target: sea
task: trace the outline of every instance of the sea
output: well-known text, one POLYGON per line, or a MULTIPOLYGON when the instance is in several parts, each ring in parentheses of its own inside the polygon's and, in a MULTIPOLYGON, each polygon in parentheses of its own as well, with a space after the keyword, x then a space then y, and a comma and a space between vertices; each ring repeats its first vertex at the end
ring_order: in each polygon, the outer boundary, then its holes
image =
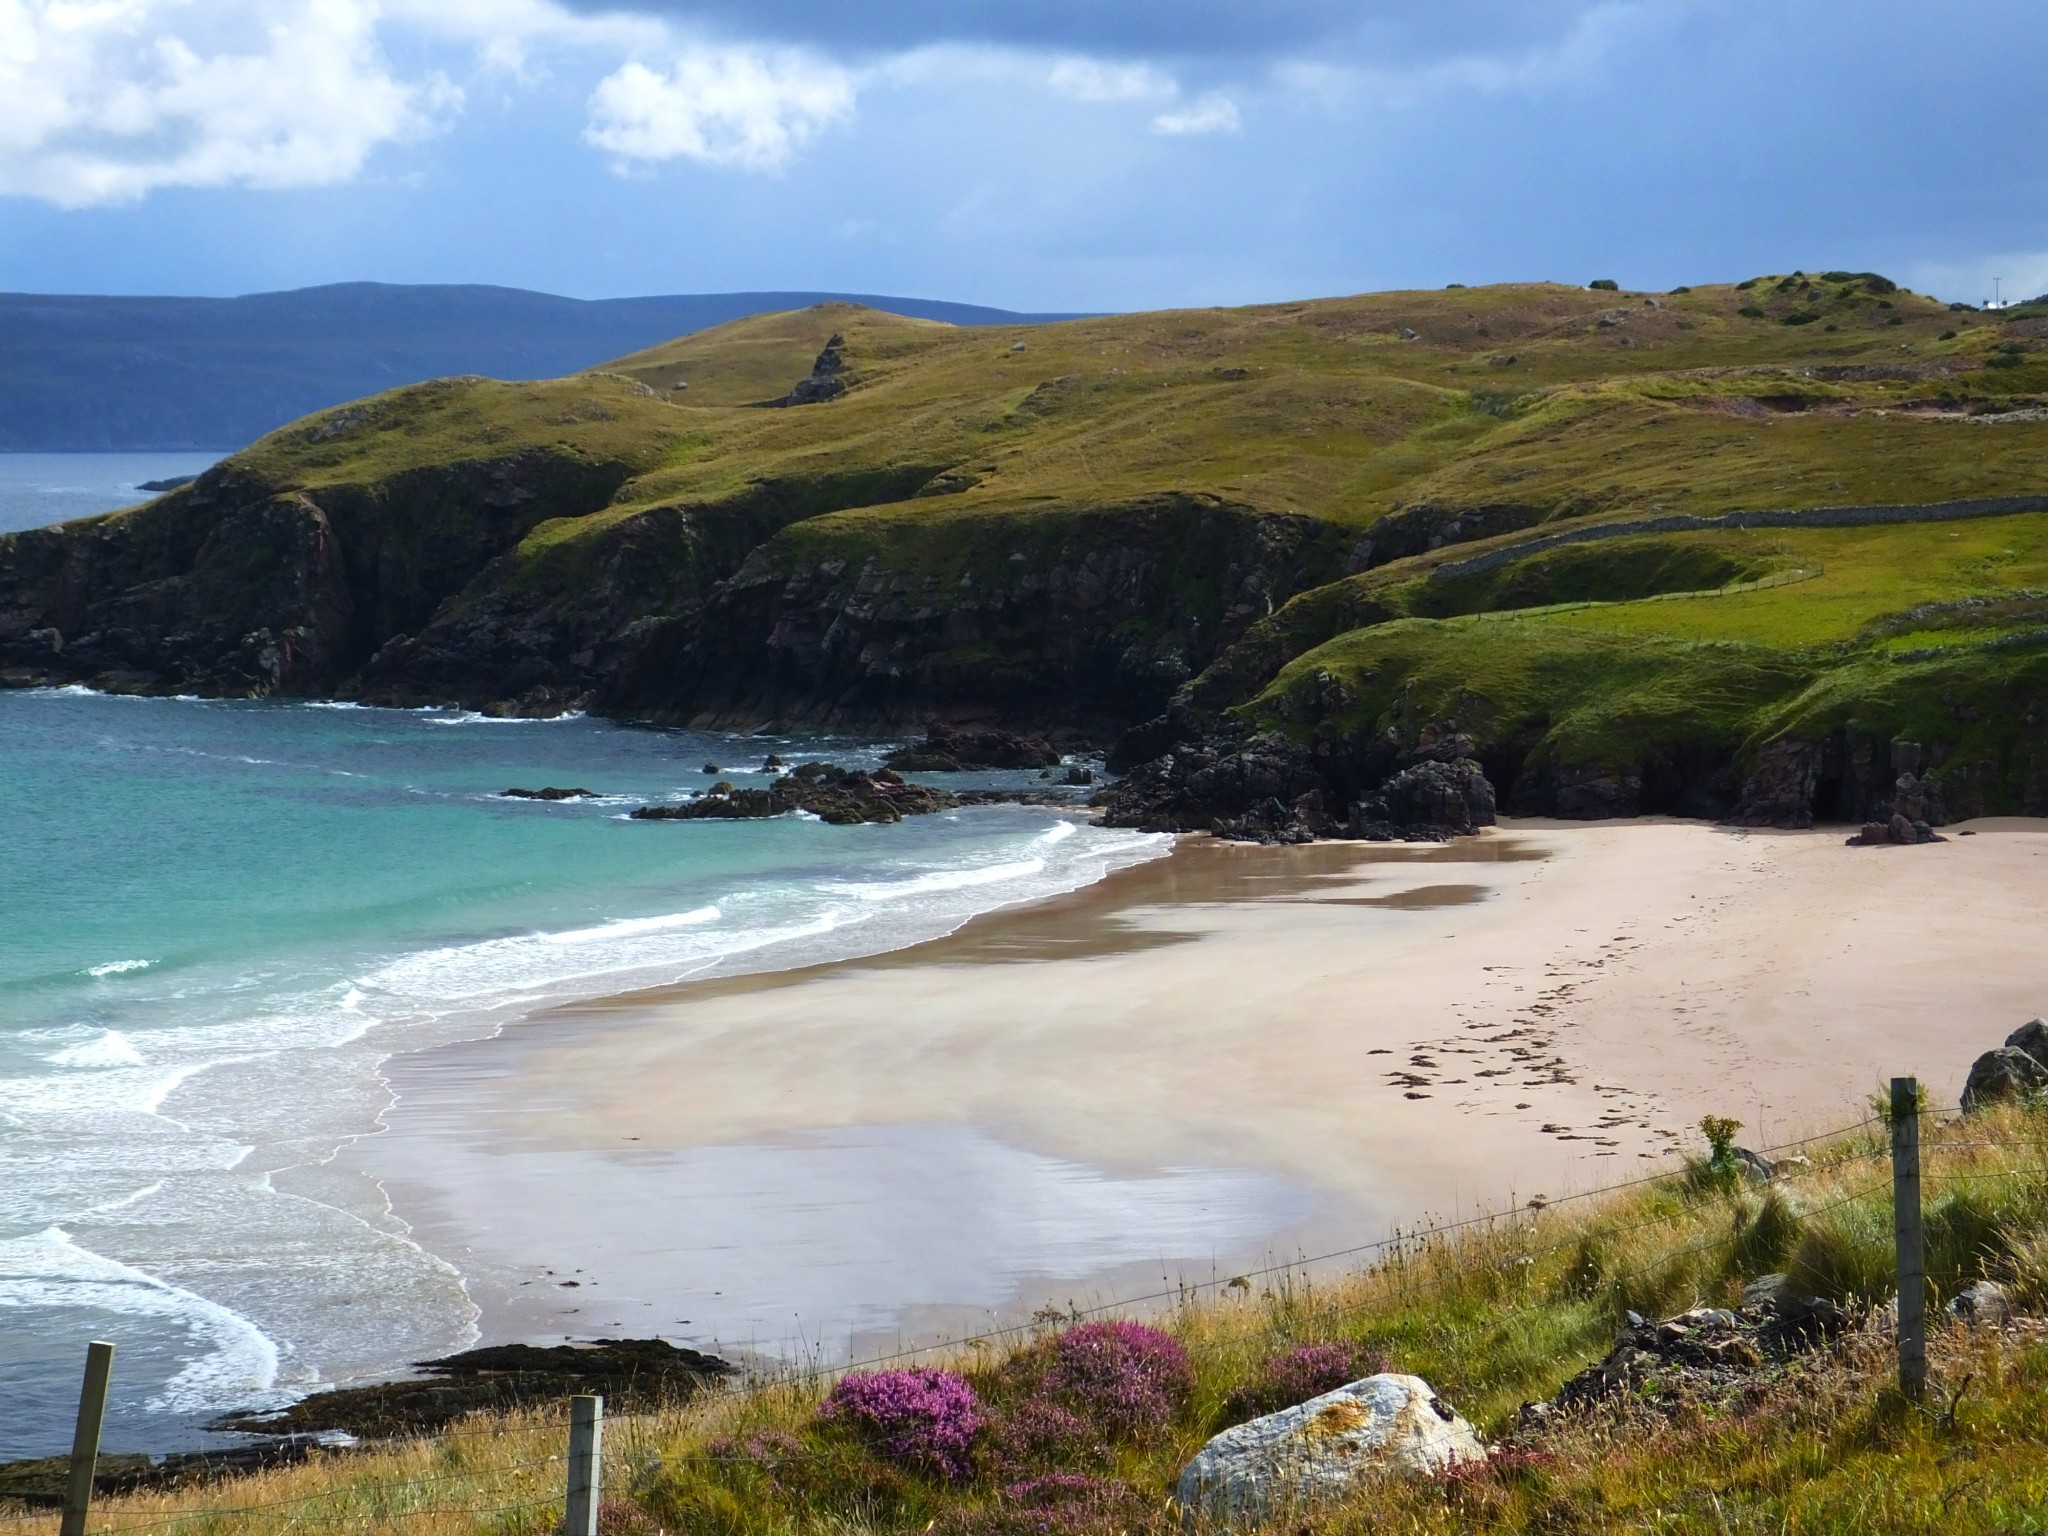
MULTIPOLYGON (((385 710, 331 704, 118 697, 68 688, 0 692, 0 1403, 0 1460, 66 1450, 86 1341, 105 1336, 119 1345, 106 1449, 158 1451, 220 1443, 203 1428, 224 1411, 278 1405, 335 1380, 334 1362, 391 1369, 473 1342, 475 1313, 458 1270, 421 1246, 363 1182, 322 1176, 339 1148, 374 1132, 392 1101, 384 1070, 394 1054, 491 1035, 552 1004, 659 984, 880 952, 938 937, 985 911, 1071 890, 1166 851, 1166 839, 1099 828, 1054 807, 982 807, 851 829, 794 817, 758 822, 634 822, 633 808, 701 791, 715 777, 766 785, 766 755, 873 765, 891 741, 659 731, 580 717, 510 722, 459 709, 385 710), (592 789, 594 798, 555 802, 506 799, 507 787, 592 789)), ((0 526, 30 526, 133 501, 136 481, 193 472, 193 456, 0 456, 0 526)))

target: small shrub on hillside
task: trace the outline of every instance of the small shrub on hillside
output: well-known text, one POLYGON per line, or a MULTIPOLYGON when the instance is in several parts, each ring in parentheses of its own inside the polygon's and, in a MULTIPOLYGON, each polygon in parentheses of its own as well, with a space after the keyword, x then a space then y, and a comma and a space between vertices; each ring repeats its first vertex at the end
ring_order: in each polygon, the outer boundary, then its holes
POLYGON ((1556 1287, 1557 1299, 1586 1300, 1594 1296, 1608 1276, 1611 1266, 1610 1246, 1606 1238, 1598 1232, 1585 1232, 1576 1240, 1570 1261, 1560 1275, 1556 1287))
POLYGON ((1927 1273, 1943 1290, 1953 1293, 1980 1279, 2003 1271, 2010 1259, 2014 1226, 2024 1221, 2025 1208, 2040 1208, 2040 1190, 2027 1190, 2016 1201, 2013 1191, 1965 1188, 1949 1192, 1930 1205, 1925 1216, 1927 1273))
POLYGON ((932 1472, 957 1482, 969 1473, 972 1442, 984 1419, 974 1388, 955 1373, 922 1368, 899 1370, 850 1373, 837 1384, 819 1411, 820 1418, 847 1426, 886 1459, 909 1469, 932 1472))
POLYGON ((1766 313, 1761 307, 1754 305, 1746 305, 1739 308, 1737 313, 1744 318, 1760 320, 1766 317, 1766 313))
POLYGON ((992 1479, 1014 1481, 1031 1474, 1055 1471, 1081 1471, 1105 1468, 1113 1457, 1104 1437, 1070 1409, 1043 1396, 1030 1396, 1004 1407, 986 1423, 977 1454, 982 1467, 992 1479))
POLYGON ((655 1517, 630 1500, 606 1498, 601 1500, 598 1515, 599 1536, 665 1536, 665 1529, 655 1517))
POLYGON ((1178 1341, 1160 1330, 1133 1321, 1084 1323, 1030 1347, 1007 1363, 1003 1372, 1018 1396, 1041 1396, 1061 1404, 1110 1440, 1147 1439, 1170 1424, 1191 1395, 1195 1378, 1187 1353, 1178 1341))
POLYGON ((1383 1351, 1352 1343, 1302 1344, 1269 1357, 1261 1363, 1253 1380, 1231 1391, 1224 1404, 1224 1416, 1234 1424, 1305 1402, 1356 1380, 1388 1370, 1389 1361, 1383 1351))
POLYGON ((1748 1279, 1779 1268, 1791 1253, 1803 1229, 1803 1220, 1792 1199, 1773 1187, 1759 1196, 1747 1197, 1736 1204, 1730 1259, 1736 1277, 1748 1279))
POLYGON ((1617 280, 1606 278, 1594 280, 1588 284, 1590 290, 1605 291, 1618 291, 1619 287, 1617 280))
POLYGON ((1159 1528, 1163 1523, 1162 1510, 1119 1479, 1055 1474, 1008 1485, 992 1503, 947 1512, 934 1527, 935 1536, 1114 1536, 1159 1528))
POLYGON ((1708 1115, 1699 1122, 1699 1129, 1708 1146, 1708 1156, 1703 1159, 1688 1157, 1686 1178, 1688 1187, 1696 1193, 1715 1191, 1728 1192, 1739 1186, 1742 1176, 1742 1165, 1735 1152, 1734 1137, 1742 1127, 1741 1122, 1725 1117, 1708 1115))
POLYGON ((1788 1283, 1795 1293, 1815 1295, 1843 1303, 1875 1303, 1891 1293, 1894 1287, 1895 1259, 1889 1209, 1860 1203, 1842 1206, 1808 1222, 1792 1252, 1787 1268, 1788 1283))

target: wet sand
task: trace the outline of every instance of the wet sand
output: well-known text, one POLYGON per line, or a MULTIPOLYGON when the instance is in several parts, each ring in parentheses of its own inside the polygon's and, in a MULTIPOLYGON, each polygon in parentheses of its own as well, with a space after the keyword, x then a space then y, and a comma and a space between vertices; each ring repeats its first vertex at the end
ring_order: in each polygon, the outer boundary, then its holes
POLYGON ((1689 822, 1524 823, 1441 849, 1346 845, 1271 850, 1199 840, 1063 899, 978 919, 949 938, 873 959, 667 989, 551 1012, 503 1036, 394 1061, 391 1128, 345 1155, 384 1179, 399 1215, 469 1278, 487 1339, 633 1334, 832 1357, 963 1330, 1046 1302, 1097 1301, 1382 1237, 1392 1225, 1462 1216, 1640 1175, 1673 1152, 1702 1113, 1735 1115, 1753 1145, 1855 1119, 1881 1077, 1916 1070, 1950 1100, 1975 1054, 2048 1005, 2048 823, 1998 820, 1924 849, 1845 848, 1841 831, 1744 833, 1689 822))

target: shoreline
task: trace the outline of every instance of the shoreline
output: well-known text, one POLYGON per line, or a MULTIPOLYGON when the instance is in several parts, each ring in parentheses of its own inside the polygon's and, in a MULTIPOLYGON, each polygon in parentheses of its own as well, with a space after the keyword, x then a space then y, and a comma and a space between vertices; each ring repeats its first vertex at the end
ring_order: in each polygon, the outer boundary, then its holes
POLYGON ((1949 1099, 1966 1066, 1950 1040, 2001 1036, 2040 1008, 2048 977, 2024 915, 2048 896, 2048 826, 2012 818, 1922 849, 1845 849, 1839 832, 1746 832, 1686 822, 1516 823, 1459 844, 1259 848, 1200 839, 1060 897, 980 915, 946 937, 861 959, 669 987, 554 1008, 486 1041, 393 1059, 387 1132, 351 1149, 422 1244, 465 1274, 486 1342, 659 1335, 690 1345, 827 1359, 957 1334, 1005 1317, 1383 1237, 1388 1229, 1613 1182, 1659 1163, 1702 1113, 1734 1114, 1756 1145, 1861 1115, 1861 1094, 1882 1074, 1935 1067, 1930 1091, 1949 1099))

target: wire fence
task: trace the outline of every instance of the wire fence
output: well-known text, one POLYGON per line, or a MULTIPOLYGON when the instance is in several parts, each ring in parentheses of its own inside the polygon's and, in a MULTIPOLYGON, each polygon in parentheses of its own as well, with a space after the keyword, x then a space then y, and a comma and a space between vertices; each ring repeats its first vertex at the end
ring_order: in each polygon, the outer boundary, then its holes
MULTIPOLYGON (((1697 1202, 1685 1199, 1623 1224, 1580 1226, 1534 1242, 1559 1210, 1665 1184, 1681 1191, 1703 1171, 1698 1158, 1686 1165, 1469 1218, 1395 1231, 1383 1238, 1061 1312, 1027 1321, 835 1363, 783 1368, 742 1379, 732 1391, 765 1385, 810 1386, 850 1372, 884 1368, 931 1355, 1028 1340, 1047 1328, 1169 1303, 1183 1305, 1221 1290, 1249 1291, 1255 1282, 1307 1275, 1318 1266, 1370 1259, 1363 1273, 1393 1277, 1403 1299, 1430 1278, 1412 1271, 1417 1262, 1482 1233, 1510 1239, 1498 1257, 1458 1254, 1458 1268, 1468 1275, 1508 1269, 1534 1273, 1541 1261, 1586 1243, 1590 1233, 1611 1246, 1701 1214, 1697 1202)), ((514 1517, 563 1508, 565 1473, 573 1486, 573 1451, 429 1472, 382 1482, 338 1484, 303 1494, 161 1512, 112 1506, 97 1514, 89 1529, 105 1536, 161 1536, 165 1533, 319 1530, 345 1526, 364 1531, 399 1528, 451 1517, 526 1531, 514 1517), (462 1485, 467 1497, 447 1498, 451 1485, 462 1485)), ((663 1412, 649 1409, 604 1420, 604 1450, 590 1453, 587 1471, 592 1488, 660 1468, 744 1464, 761 1468, 856 1459, 858 1450, 794 1446, 684 1449, 662 1444, 663 1412)), ((1848 1169, 1886 1157, 1897 1161, 1899 1143, 1874 1134, 1861 1144, 1855 1138, 1889 1122, 1875 1113, 1849 1124, 1756 1150, 1777 1163, 1768 1185, 1789 1192, 1822 1179, 1839 1184, 1848 1169), (1817 1145, 1827 1153, 1809 1162, 1798 1154, 1817 1145)), ((348 1448, 403 1454, 409 1446, 449 1461, 476 1443, 496 1450, 527 1437, 563 1443, 564 1414, 541 1407, 530 1422, 456 1424, 348 1448)), ((1438 1353, 1460 1350, 1558 1306, 1553 1295, 1504 1309, 1492 1304, 1458 1326, 1435 1328, 1429 1340, 1438 1353)), ((1598 1284, 1613 1294, 1695 1257, 1729 1249, 1732 1233, 1725 1228, 1598 1275, 1598 1284)), ((2029 1138, 1944 1140, 1940 1133, 1958 1122, 1955 1111, 1929 1111, 1918 1116, 1928 1154, 2048 1154, 2048 1142, 2029 1138)), ((2000 1168, 1944 1167, 1937 1181, 1962 1186, 2001 1180, 2048 1180, 2048 1158, 2000 1168)), ((1861 1181, 1797 1212, 1805 1222, 1883 1195, 1890 1179, 1861 1181)), ((0 1529, 56 1528, 54 1510, 0 1514, 0 1529)))

